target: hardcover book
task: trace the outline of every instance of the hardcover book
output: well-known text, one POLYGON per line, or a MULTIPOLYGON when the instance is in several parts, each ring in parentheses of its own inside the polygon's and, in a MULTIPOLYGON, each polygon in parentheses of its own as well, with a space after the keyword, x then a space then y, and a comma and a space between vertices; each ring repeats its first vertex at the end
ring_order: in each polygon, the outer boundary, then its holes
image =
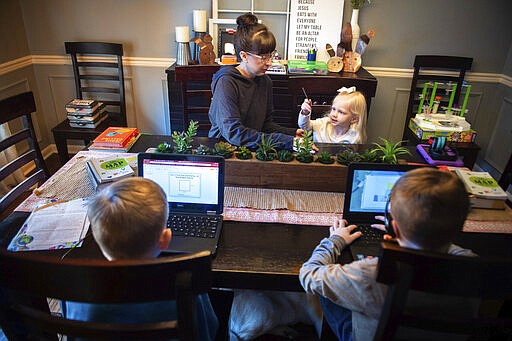
POLYGON ((93 107, 99 103, 95 100, 91 99, 73 99, 65 105, 66 108, 70 108, 79 109, 89 108, 89 109, 93 107))
POLYGON ((135 137, 139 135, 138 128, 116 127, 109 127, 98 136, 93 142, 96 147, 107 147, 124 148, 135 137))
POLYGON ((68 114, 69 117, 69 115, 78 116, 90 116, 95 114, 101 110, 105 109, 105 104, 101 102, 97 102, 96 105, 93 106, 89 108, 85 107, 81 108, 71 107, 67 107, 66 105, 66 110, 68 114))
POLYGON ((134 171, 129 164, 128 160, 126 158, 117 156, 111 156, 107 157, 93 158, 87 160, 87 166, 91 172, 98 184, 116 181, 134 175, 134 171))
POLYGON ((470 196, 471 206, 477 208, 488 208, 503 209, 505 206, 505 201, 507 198, 505 191, 500 187, 494 178, 487 172, 482 172, 460 169, 456 169, 455 172, 463 182, 470 196))

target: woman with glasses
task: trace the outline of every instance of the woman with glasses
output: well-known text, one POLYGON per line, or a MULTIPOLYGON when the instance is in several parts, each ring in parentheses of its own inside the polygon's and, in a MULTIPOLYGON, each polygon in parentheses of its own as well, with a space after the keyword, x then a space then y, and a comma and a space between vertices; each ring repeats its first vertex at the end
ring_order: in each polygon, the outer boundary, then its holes
POLYGON ((273 122, 272 117, 273 108, 272 87, 272 81, 265 73, 272 64, 272 60, 275 54, 276 41, 274 36, 265 25, 258 23, 258 18, 249 12, 237 18, 237 29, 234 35, 234 43, 235 49, 241 60, 240 64, 236 66, 231 65, 223 66, 218 72, 214 74, 211 87, 213 96, 209 112, 209 116, 212 126, 209 132, 209 138, 223 138, 233 145, 254 148, 260 141, 263 133, 274 141, 280 149, 293 149, 294 138, 300 138, 304 130, 284 127, 273 122))

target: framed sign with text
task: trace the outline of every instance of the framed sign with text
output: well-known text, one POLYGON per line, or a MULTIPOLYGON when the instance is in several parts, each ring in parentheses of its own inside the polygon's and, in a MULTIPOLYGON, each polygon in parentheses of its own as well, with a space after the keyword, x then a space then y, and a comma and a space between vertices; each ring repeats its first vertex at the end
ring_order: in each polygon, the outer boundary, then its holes
POLYGON ((335 51, 337 45, 340 41, 340 35, 342 24, 344 1, 322 0, 291 0, 290 9, 290 19, 288 39, 288 60, 303 59, 307 59, 308 50, 312 48, 317 48, 317 54, 316 60, 321 61, 326 61, 330 58, 326 51, 326 43, 331 44, 335 51))

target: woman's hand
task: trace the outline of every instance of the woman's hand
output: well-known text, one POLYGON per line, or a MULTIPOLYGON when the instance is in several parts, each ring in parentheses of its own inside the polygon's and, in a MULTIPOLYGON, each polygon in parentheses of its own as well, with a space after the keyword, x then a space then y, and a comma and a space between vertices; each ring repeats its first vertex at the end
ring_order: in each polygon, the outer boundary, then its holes
POLYGON ((312 106, 311 108, 312 103, 311 100, 306 98, 302 104, 301 107, 301 112, 299 112, 303 115, 310 115, 312 110, 312 106))
POLYGON ((352 233, 353 230, 358 226, 354 225, 345 226, 349 223, 344 219, 340 220, 337 220, 330 228, 330 236, 335 235, 337 235, 341 237, 349 244, 351 243, 362 235, 363 234, 359 231, 352 233))

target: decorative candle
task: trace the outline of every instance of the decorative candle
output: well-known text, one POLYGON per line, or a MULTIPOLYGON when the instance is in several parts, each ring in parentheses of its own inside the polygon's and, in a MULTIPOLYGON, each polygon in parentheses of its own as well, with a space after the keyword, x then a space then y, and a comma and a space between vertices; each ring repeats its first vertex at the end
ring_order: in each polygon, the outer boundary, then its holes
POLYGON ((189 26, 177 26, 175 27, 176 33, 176 42, 189 42, 190 38, 189 26))
POLYGON ((471 85, 467 85, 467 87, 463 103, 460 114, 460 115, 462 118, 465 114, 465 112, 467 104, 468 101, 471 88, 471 85))
POLYGON ((206 32, 206 10, 193 10, 193 30, 196 32, 206 32))

